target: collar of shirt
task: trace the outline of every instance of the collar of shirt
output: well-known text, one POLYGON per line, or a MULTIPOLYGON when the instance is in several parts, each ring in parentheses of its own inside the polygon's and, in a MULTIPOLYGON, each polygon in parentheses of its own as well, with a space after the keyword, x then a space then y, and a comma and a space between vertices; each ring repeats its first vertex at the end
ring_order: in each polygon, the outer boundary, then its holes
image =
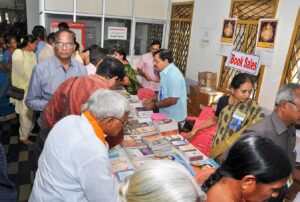
POLYGON ((59 68, 63 68, 64 71, 67 71, 69 68, 74 67, 73 60, 71 57, 69 67, 68 69, 65 69, 63 65, 60 63, 59 59, 55 56, 54 55, 53 59, 56 67, 59 68))
POLYGON ((84 115, 85 116, 92 126, 96 135, 102 143, 106 146, 107 146, 107 145, 104 135, 103 130, 99 125, 96 120, 91 114, 91 113, 87 111, 83 113, 84 115))
POLYGON ((273 122, 276 129, 278 135, 282 135, 284 133, 288 130, 288 127, 285 126, 284 122, 283 122, 275 111, 273 111, 271 115, 271 118, 273 122))
POLYGON ((171 63, 160 73, 167 75, 169 71, 174 65, 175 64, 171 63))

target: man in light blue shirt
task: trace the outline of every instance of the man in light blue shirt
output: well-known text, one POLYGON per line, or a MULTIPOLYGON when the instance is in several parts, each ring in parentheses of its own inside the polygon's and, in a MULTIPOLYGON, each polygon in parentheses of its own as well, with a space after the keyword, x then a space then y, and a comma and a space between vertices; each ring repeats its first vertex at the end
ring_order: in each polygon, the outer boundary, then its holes
POLYGON ((185 80, 182 74, 178 68, 173 64, 173 57, 172 53, 168 50, 164 49, 160 49, 160 50, 154 53, 154 64, 156 68, 160 73, 160 87, 158 96, 157 100, 149 101, 144 102, 144 107, 149 108, 147 109, 159 108, 159 111, 166 114, 177 121, 179 123, 179 127, 182 127, 185 121, 187 114, 187 97, 185 80))
POLYGON ((37 48, 35 52, 36 58, 38 58, 38 56, 41 50, 46 44, 46 31, 44 27, 40 25, 36 25, 36 27, 35 25, 32 31, 32 33, 38 40, 38 44, 37 48))
POLYGON ((56 33, 55 38, 55 46, 54 48, 55 56, 47 60, 38 63, 34 69, 32 74, 28 92, 25 102, 28 107, 34 111, 43 111, 46 105, 60 84, 66 80, 71 77, 78 76, 86 76, 87 74, 86 68, 82 64, 75 60, 71 58, 75 50, 74 37, 75 36, 73 32, 68 30, 61 30, 56 33))

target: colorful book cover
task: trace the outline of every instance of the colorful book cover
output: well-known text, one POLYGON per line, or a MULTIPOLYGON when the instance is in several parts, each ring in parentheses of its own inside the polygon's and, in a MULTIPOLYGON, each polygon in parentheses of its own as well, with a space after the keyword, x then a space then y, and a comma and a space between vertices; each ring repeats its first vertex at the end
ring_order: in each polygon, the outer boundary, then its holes
POLYGON ((178 149, 184 152, 187 151, 192 151, 197 149, 193 146, 193 145, 189 143, 189 144, 181 146, 178 147, 178 149))
POLYGON ((134 169, 127 169, 129 170, 120 171, 116 173, 117 178, 120 183, 124 178, 126 178, 128 176, 132 175, 135 171, 134 169))

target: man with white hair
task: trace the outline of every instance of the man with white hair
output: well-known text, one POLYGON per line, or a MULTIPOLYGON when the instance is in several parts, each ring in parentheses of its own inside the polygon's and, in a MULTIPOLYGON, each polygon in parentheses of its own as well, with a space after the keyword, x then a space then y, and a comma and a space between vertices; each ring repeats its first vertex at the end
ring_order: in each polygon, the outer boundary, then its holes
POLYGON ((86 103, 82 107, 82 112, 81 116, 75 115, 70 115, 64 118, 57 123, 50 132, 41 155, 39 159, 37 172, 32 192, 29 200, 30 202, 51 201, 75 201, 80 202, 91 201, 119 201, 118 189, 113 176, 108 156, 108 146, 105 140, 105 136, 116 136, 127 123, 128 113, 130 109, 128 101, 118 93, 108 90, 101 89, 92 94, 86 103))
MULTIPOLYGON (((270 115, 259 121, 246 130, 243 134, 257 135, 269 138, 276 144, 282 148, 286 152, 292 163, 295 167, 293 175, 295 181, 297 181, 300 185, 300 165, 296 164, 296 155, 300 155, 295 153, 296 136, 296 132, 295 125, 300 124, 300 84, 293 83, 289 83, 282 86, 277 93, 275 101, 275 109, 270 115)), ((281 196, 268 201, 281 201, 284 194, 282 190, 281 196)))

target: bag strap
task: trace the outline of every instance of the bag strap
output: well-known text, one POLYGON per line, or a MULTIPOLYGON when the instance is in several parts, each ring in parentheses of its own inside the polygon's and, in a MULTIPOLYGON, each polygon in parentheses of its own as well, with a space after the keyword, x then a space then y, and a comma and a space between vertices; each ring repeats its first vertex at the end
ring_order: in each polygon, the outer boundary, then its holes
POLYGON ((75 77, 75 78, 72 83, 68 91, 66 102, 65 108, 66 110, 65 109, 65 114, 68 115, 69 111, 70 100, 70 96, 73 85, 77 79, 79 77, 75 77))

